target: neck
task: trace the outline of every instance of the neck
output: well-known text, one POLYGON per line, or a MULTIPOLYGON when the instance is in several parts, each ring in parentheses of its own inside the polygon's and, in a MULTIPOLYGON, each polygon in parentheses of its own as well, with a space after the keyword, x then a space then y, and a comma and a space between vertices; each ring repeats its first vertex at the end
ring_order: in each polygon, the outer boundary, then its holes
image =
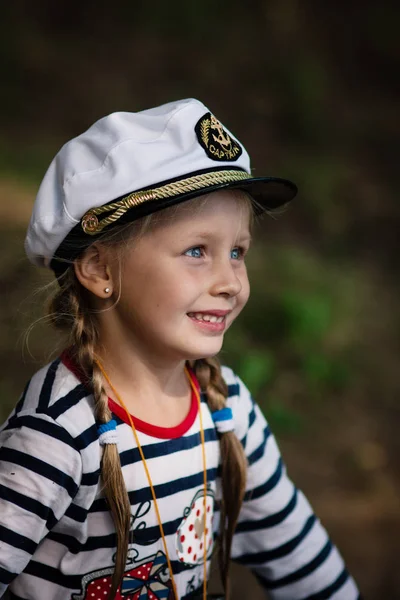
MULTIPOLYGON (((161 426, 173 426, 181 422, 189 411, 191 395, 190 384, 185 373, 185 357, 162 346, 162 341, 153 339, 142 331, 139 323, 136 331, 132 331, 132 325, 121 320, 116 311, 106 311, 99 315, 99 343, 97 354, 108 376, 113 387, 133 416, 148 422, 161 426)), ((114 392, 106 383, 105 389, 109 396, 120 403, 114 392)))
POLYGON ((184 371, 185 361, 163 363, 155 360, 151 357, 144 357, 138 354, 129 354, 113 349, 112 352, 103 347, 98 353, 103 366, 111 380, 115 388, 129 388, 139 395, 153 391, 159 394, 176 396, 187 390, 186 377, 184 371))
POLYGON ((112 398, 132 415, 148 423, 161 427, 177 427, 189 413, 191 401, 191 389, 184 370, 184 362, 173 370, 169 369, 159 369, 155 371, 144 362, 137 359, 131 363, 125 359, 123 365, 117 363, 114 355, 111 360, 107 361, 107 357, 103 358, 102 365, 106 372, 109 380, 105 377, 104 386, 108 396, 112 398))

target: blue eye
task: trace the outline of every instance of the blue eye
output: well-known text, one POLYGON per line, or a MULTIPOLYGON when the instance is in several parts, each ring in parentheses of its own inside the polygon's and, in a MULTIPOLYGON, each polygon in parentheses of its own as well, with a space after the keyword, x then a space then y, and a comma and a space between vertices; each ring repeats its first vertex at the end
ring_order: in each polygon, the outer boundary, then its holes
POLYGON ((201 258, 203 255, 203 249, 199 246, 188 249, 185 253, 185 255, 188 256, 195 258, 201 258))
POLYGON ((239 247, 236 247, 232 249, 231 254, 231 258, 235 260, 238 260, 242 258, 244 254, 243 249, 239 247))

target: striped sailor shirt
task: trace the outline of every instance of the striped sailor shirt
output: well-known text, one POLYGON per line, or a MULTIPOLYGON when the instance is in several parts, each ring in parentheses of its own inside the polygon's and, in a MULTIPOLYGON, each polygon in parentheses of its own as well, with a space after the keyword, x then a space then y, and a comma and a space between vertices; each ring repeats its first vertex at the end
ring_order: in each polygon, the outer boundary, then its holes
MULTIPOLYGON (((94 416, 92 395, 87 391, 69 361, 64 357, 39 370, 30 381, 13 412, 0 429, 0 598, 8 588, 11 600, 104 600, 108 596, 116 551, 116 535, 103 493, 100 475, 101 448, 94 416)), ((232 558, 253 571, 271 600, 356 600, 359 596, 355 583, 345 568, 341 557, 303 495, 289 479, 276 442, 262 413, 241 381, 230 369, 223 367, 223 376, 229 388, 228 405, 232 408, 237 434, 245 450, 249 463, 246 495, 233 541, 232 558)), ((218 528, 219 467, 220 455, 218 438, 207 403, 202 397, 201 408, 205 438, 208 489, 204 503, 203 472, 198 406, 193 396, 189 413, 179 426, 172 428, 157 427, 135 419, 139 437, 153 482, 179 597, 190 599, 202 587, 204 543, 207 549, 208 567, 218 528)), ((110 406, 117 424, 118 445, 123 473, 132 507, 131 528, 132 535, 124 577, 116 596, 117 600, 172 599, 171 581, 151 494, 138 450, 122 409, 110 399, 110 406)))

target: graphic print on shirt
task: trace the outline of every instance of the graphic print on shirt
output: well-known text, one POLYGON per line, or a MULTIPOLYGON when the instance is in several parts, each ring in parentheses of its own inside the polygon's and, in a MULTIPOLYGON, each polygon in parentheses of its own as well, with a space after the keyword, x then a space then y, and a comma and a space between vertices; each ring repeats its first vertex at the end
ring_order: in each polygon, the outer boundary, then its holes
MULTIPOLYGON (((127 559, 129 569, 125 571, 121 585, 117 590, 114 600, 171 600, 173 596, 172 586, 165 554, 161 551, 147 556, 140 552, 140 547, 151 545, 157 542, 158 538, 149 536, 146 522, 144 518, 149 512, 151 508, 151 501, 140 502, 131 518, 131 536, 127 559)), ((106 598, 111 586, 112 575, 115 567, 111 566, 85 575, 82 579, 82 589, 80 594, 74 594, 71 600, 97 600, 106 598)), ((113 562, 115 562, 116 554, 113 555, 113 562)))
MULTIPOLYGON (((130 532, 130 546, 145 546, 156 544, 155 543, 159 540, 160 536, 158 529, 156 534, 150 534, 148 528, 146 521, 144 518, 150 511, 153 503, 150 500, 141 502, 137 507, 135 512, 131 515, 130 532)), ((133 561, 141 560, 142 557, 139 557, 140 551, 131 547, 130 547, 129 554, 132 558, 133 561)))
POLYGON ((213 531, 212 526, 214 510, 214 493, 211 489, 207 489, 205 507, 204 513, 204 490, 198 491, 195 495, 190 506, 185 509, 184 514, 184 518, 178 528, 176 535, 176 547, 179 560, 183 563, 194 566, 204 563, 204 532, 207 551, 207 558, 211 555, 213 548, 213 531))
MULTIPOLYGON (((139 565, 125 572, 121 584, 118 588, 115 596, 115 600, 173 600, 173 591, 170 579, 166 557, 164 553, 160 551, 153 555, 148 557, 139 565)), ((114 567, 105 568, 85 575, 82 579, 82 590, 80 594, 73 594, 71 600, 104 600, 108 595, 111 585, 112 575, 114 571, 114 567)))

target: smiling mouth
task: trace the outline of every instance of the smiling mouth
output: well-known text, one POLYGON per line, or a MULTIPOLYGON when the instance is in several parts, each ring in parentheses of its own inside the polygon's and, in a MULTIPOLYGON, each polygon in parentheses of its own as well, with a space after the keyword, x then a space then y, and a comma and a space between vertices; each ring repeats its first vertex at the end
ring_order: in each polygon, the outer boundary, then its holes
POLYGON ((188 313, 188 316, 193 319, 196 320, 209 323, 223 323, 225 320, 225 316, 217 316, 212 314, 202 313, 188 313))

